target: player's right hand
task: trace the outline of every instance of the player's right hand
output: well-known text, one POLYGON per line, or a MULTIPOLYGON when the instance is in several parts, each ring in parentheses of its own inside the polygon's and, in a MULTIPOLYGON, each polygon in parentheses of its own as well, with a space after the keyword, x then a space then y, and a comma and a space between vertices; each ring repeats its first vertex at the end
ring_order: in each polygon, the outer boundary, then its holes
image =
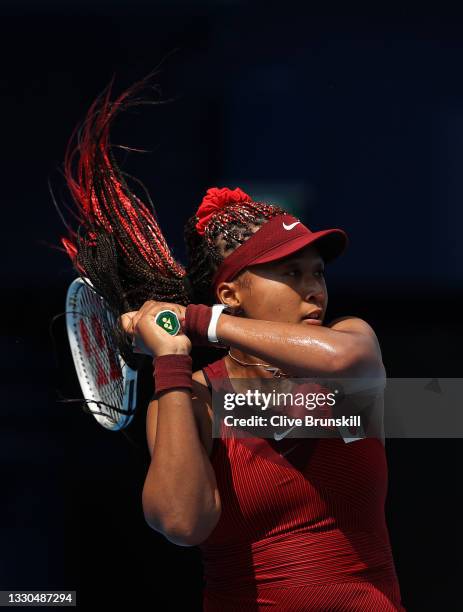
POLYGON ((155 317, 161 311, 167 309, 174 311, 181 322, 185 317, 185 306, 172 303, 160 302, 151 300, 144 303, 142 307, 137 311, 133 311, 125 313, 120 317, 120 321, 123 328, 135 341, 140 350, 155 357, 168 354, 190 354, 192 347, 191 342, 181 329, 174 337, 155 323, 155 317))

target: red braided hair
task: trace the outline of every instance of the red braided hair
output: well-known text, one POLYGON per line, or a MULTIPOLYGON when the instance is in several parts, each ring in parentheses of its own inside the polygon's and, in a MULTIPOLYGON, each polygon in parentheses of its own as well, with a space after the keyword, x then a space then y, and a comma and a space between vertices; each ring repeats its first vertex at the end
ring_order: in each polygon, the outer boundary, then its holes
MULTIPOLYGON (((182 276, 186 273, 183 268, 173 257, 152 210, 130 191, 113 159, 109 137, 109 130, 116 115, 122 110, 137 104, 148 102, 131 98, 136 92, 144 87, 150 75, 124 92, 114 101, 110 100, 114 78, 104 92, 98 96, 91 106, 81 130, 74 129, 65 152, 64 168, 66 180, 78 210, 77 218, 82 227, 88 230, 87 238, 90 246, 95 238, 94 228, 100 228, 113 235, 125 255, 130 256, 131 247, 137 250, 149 266, 155 268, 162 274, 167 276, 173 274, 182 276), (78 154, 78 160, 74 170, 74 160, 78 154), (114 222, 115 217, 119 223, 114 222)), ((72 231, 70 237, 61 240, 66 251, 75 264, 78 251, 76 233, 72 231)))

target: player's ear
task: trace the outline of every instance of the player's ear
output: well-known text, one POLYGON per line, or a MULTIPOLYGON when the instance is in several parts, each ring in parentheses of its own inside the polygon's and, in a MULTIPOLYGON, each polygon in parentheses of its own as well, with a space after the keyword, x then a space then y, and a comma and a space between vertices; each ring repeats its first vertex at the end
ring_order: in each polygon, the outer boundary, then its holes
POLYGON ((226 282, 224 281, 219 284, 217 288, 216 294, 218 302, 219 303, 225 304, 230 308, 234 310, 240 308, 241 302, 240 289, 241 289, 238 283, 234 281, 226 282))

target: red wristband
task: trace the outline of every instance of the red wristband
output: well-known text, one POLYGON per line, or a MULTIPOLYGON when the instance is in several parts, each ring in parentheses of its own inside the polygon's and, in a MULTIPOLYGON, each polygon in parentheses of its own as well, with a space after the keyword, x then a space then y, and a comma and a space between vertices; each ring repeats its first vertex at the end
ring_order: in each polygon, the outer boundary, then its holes
POLYGON ((208 334, 207 334, 212 315, 212 308, 209 306, 201 304, 190 304, 186 307, 185 314, 185 319, 183 323, 182 330, 194 346, 202 346, 217 347, 217 343, 211 343, 208 339, 208 334))
POLYGON ((192 389, 192 359, 190 355, 182 354, 169 354, 160 356, 155 358, 154 363, 155 393, 156 400, 160 392, 175 388, 185 388, 192 389))

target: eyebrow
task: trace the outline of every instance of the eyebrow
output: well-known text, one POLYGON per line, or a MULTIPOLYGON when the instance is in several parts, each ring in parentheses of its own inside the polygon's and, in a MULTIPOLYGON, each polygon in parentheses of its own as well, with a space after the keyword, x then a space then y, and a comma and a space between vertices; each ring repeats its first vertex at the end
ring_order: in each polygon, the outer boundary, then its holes
MULTIPOLYGON (((307 258, 305 257, 300 255, 298 256, 288 256, 288 258, 281 261, 280 260, 280 265, 284 265, 294 263, 298 263, 303 261, 307 258)), ((324 260, 320 257, 316 262, 316 264, 320 264, 324 266, 324 260)))

